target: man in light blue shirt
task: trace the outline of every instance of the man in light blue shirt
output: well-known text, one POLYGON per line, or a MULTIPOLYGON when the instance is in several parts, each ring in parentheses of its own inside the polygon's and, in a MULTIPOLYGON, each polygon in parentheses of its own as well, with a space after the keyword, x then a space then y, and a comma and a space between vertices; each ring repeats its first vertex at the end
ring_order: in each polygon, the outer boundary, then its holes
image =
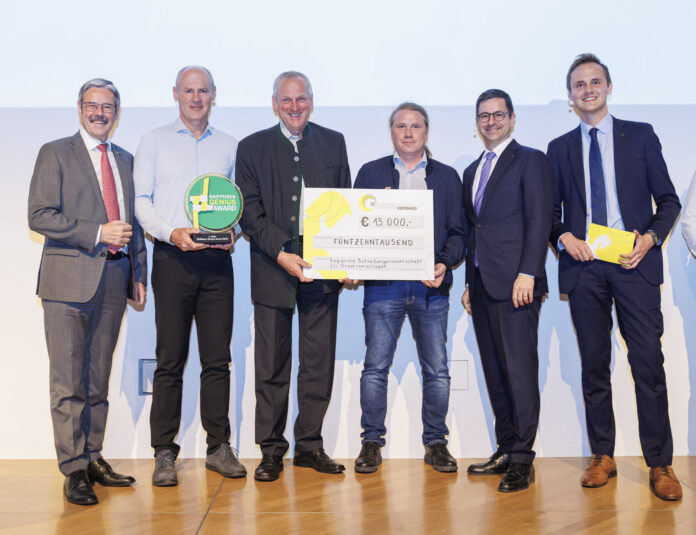
POLYGON ((179 118, 171 124, 152 130, 143 136, 136 155, 134 173, 136 195, 135 206, 136 215, 144 230, 154 238, 152 284, 155 300, 155 318, 157 330, 157 366, 154 377, 151 416, 151 444, 155 451, 155 468, 152 479, 155 486, 177 486, 175 460, 180 448, 174 441, 178 432, 181 414, 183 372, 187 359, 192 319, 196 320, 201 366, 201 422, 207 434, 206 467, 228 477, 243 477, 247 474, 230 447, 229 399, 230 391, 229 363, 233 316, 233 269, 228 245, 211 246, 193 242, 191 235, 200 232, 191 226, 184 208, 184 195, 192 181, 203 174, 220 174, 233 179, 237 142, 234 138, 212 127, 208 121, 216 90, 211 73, 202 66, 186 66, 178 72, 173 94, 179 106, 179 118))

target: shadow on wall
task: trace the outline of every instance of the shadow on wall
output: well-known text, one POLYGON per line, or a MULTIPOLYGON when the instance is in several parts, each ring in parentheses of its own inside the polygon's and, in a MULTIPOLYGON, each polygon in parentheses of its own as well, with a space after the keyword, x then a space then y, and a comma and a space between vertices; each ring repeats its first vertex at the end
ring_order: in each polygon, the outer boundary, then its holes
MULTIPOLYGON (((683 328, 685 348, 687 353, 688 381, 691 386, 687 407, 688 425, 687 439, 688 455, 696 455, 696 394, 692 385, 696 385, 696 362, 694 361, 696 353, 696 331, 693 327, 696 323, 696 308, 694 304, 696 300, 696 259, 691 254, 681 234, 681 221, 678 220, 671 239, 679 241, 679 262, 669 262, 669 276, 672 280, 673 296, 674 302, 680 312, 683 328)), ((688 188, 680 199, 683 205, 686 199, 688 188)), ((669 353, 664 356, 669 359, 669 353)))
MULTIPOLYGON (((586 428, 586 422, 581 380, 581 364, 576 333, 570 317, 570 310, 567 296, 559 294, 557 261, 554 250, 550 246, 546 263, 546 269, 549 291, 541 307, 538 337, 539 375, 539 386, 542 399, 542 414, 545 409, 544 394, 547 387, 554 387, 549 378, 549 372, 554 368, 559 369, 561 380, 569 387, 582 443, 582 455, 590 455, 590 451, 586 428), (558 357, 558 366, 551 362, 551 354, 558 357), (554 348, 554 334, 558 347, 554 348)), ((538 432, 542 441, 546 430, 545 420, 541 418, 538 432)), ((570 422, 565 423, 569 426, 570 422)))

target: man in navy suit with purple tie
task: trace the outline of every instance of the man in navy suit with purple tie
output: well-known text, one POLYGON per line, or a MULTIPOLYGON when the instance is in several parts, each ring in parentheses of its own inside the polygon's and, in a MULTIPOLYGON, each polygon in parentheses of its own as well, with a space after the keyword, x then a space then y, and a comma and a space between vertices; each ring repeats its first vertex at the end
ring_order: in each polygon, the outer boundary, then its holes
POLYGON ((510 96, 502 90, 490 89, 479 95, 476 106, 476 125, 486 150, 463 173, 463 199, 469 226, 466 266, 467 288, 461 300, 472 317, 486 383, 494 415, 497 450, 488 461, 468 466, 469 475, 504 474, 499 486, 500 492, 512 492, 526 489, 534 480, 533 449, 539 418, 540 401, 538 379, 537 330, 542 297, 547 293, 545 261, 553 207, 553 178, 550 165, 543 152, 520 145, 511 136, 516 119, 510 96))
POLYGON ((613 89, 608 69, 594 54, 581 54, 570 66, 566 80, 569 97, 582 122, 579 127, 550 142, 547 153, 555 175, 554 214, 551 242, 559 254, 559 292, 568 295, 573 322, 576 329, 582 364, 582 381, 588 433, 592 458, 580 481, 583 486, 592 488, 605 485, 617 473, 614 460, 615 426, 612 405, 611 368, 612 301, 615 305, 619 327, 626 344, 636 392, 640 440, 645 460, 650 469, 650 485, 656 495, 664 500, 679 500, 682 496, 681 487, 671 467, 673 451, 661 341, 663 321, 660 305, 660 285, 663 281, 661 245, 669 234, 680 211, 680 204, 669 176, 658 138, 649 124, 619 120, 608 114, 607 98, 613 89), (620 256, 620 265, 593 259, 593 252, 584 240, 590 223, 635 233, 635 244, 631 253, 620 256))

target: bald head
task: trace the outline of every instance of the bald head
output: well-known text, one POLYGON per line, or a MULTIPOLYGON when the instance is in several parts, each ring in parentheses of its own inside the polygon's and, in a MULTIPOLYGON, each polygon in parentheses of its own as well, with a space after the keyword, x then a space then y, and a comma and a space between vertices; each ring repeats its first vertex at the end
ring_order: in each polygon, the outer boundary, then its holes
POLYGON ((215 88, 213 77, 210 71, 206 68, 202 66, 196 65, 188 65, 179 70, 176 77, 175 84, 175 88, 179 90, 183 76, 188 72, 194 70, 199 71, 203 73, 207 76, 209 83, 209 89, 212 90, 215 88))

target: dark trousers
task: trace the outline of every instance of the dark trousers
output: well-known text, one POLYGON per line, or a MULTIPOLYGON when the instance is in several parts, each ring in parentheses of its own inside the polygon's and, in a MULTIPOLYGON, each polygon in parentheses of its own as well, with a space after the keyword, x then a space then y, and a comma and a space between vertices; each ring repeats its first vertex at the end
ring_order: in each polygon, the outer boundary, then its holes
POLYGON ((499 451, 510 455, 511 462, 531 464, 535 456, 533 448, 539 420, 540 398, 538 383, 538 324, 542 296, 537 296, 531 304, 515 309, 512 303, 512 288, 510 299, 499 302, 490 297, 483 286, 479 271, 475 269, 470 295, 473 321, 485 379, 495 419, 495 432, 499 451))
MULTIPOLYGON (((294 427, 295 451, 309 451, 323 447, 322 424, 330 400, 333 383, 335 356, 338 293, 324 294, 322 281, 298 284, 296 301, 299 321, 299 366, 297 380, 298 412, 294 427)), ((256 441, 264 454, 284 455, 290 446, 284 434, 287 417, 292 358, 292 323, 293 309, 269 307, 255 302, 254 309, 255 335, 255 368, 256 410, 255 431, 256 441)))
POLYGON ((617 265, 600 261, 592 261, 584 267, 573 290, 569 294, 571 313, 576 330, 582 363, 582 382, 589 442, 593 454, 614 455, 615 425, 612 402, 611 371, 612 300, 615 304, 619 328, 626 343, 636 394, 640 440, 645 460, 649 467, 671 465, 673 448, 666 384, 660 340, 663 333, 663 320, 660 305, 660 288, 649 283, 635 270, 626 270, 617 265))
POLYGON ((183 374, 188 354, 192 319, 195 319, 201 365, 200 388, 201 423, 207 434, 208 454, 229 441, 230 435, 229 411, 230 379, 229 364, 231 360, 230 345, 232 332, 234 287, 232 262, 229 252, 218 249, 184 252, 174 246, 157 241, 153 253, 152 285, 155 299, 155 319, 157 331, 157 367, 154 375, 152 404, 150 418, 152 447, 157 452, 168 448, 178 455, 179 447, 174 441, 179 429, 181 414, 183 374))
POLYGON ((67 475, 77 470, 85 470, 91 461, 100 458, 108 411, 108 390, 113 354, 116 345, 125 308, 131 261, 125 257, 118 260, 106 262, 100 283, 94 296, 87 303, 79 303, 43 300, 45 331, 50 362, 50 401, 56 451, 60 472, 67 475))

